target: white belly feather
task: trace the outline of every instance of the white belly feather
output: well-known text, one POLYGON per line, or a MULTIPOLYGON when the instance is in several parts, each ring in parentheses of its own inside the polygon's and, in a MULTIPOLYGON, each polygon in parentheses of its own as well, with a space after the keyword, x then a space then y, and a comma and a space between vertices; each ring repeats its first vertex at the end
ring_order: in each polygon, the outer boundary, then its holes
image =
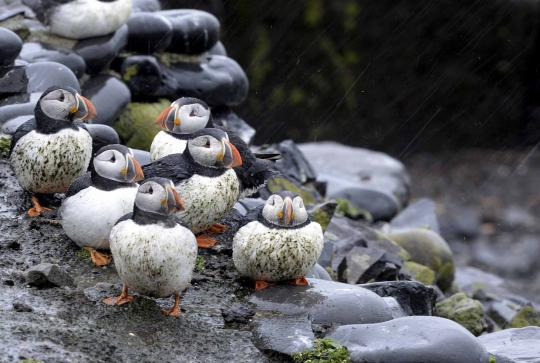
POLYGON ((257 221, 253 221, 238 230, 233 240, 233 260, 237 269, 241 274, 254 280, 275 281, 282 281, 305 276, 315 264, 321 253, 323 246, 323 233, 319 224, 313 222, 301 228, 295 229, 288 229, 270 228, 257 221))
POLYGON ((153 161, 164 157, 173 154, 182 154, 185 149, 187 145, 187 140, 179 139, 172 136, 164 131, 160 131, 155 136, 151 145, 150 150, 151 157, 153 161))
POLYGON ((82 247, 86 246, 98 249, 108 249, 110 232, 116 222, 123 216, 132 211, 135 198, 137 191, 137 187, 131 187, 121 188, 110 191, 101 190, 91 186, 64 200, 60 212, 62 226, 67 236, 77 244, 82 247))
POLYGON ((57 7, 50 17, 50 32, 67 38, 76 39, 82 39, 110 34, 126 23, 131 13, 132 0, 118 0, 110 2, 105 2, 94 0, 76 0, 57 7))
POLYGON ((176 188, 185 203, 185 211, 176 214, 194 233, 203 232, 215 223, 219 223, 224 216, 231 210, 238 199, 240 192, 240 186, 239 181, 234 170, 230 169, 218 177, 208 177, 196 175, 187 180, 176 185, 176 188))
POLYGON ((144 225, 138 225, 130 219, 119 223, 111 230, 110 245, 116 268, 121 279, 129 288, 146 295, 160 297, 165 297, 184 290, 191 280, 197 254, 197 247, 195 237, 188 229, 179 225, 172 228, 166 228, 158 224, 144 225))
POLYGON ((54 134, 42 134, 34 130, 19 139, 12 152, 11 163, 17 178, 22 188, 32 193, 62 193, 66 191, 73 180, 86 172, 91 158, 92 144, 92 138, 86 130, 64 129, 54 134))

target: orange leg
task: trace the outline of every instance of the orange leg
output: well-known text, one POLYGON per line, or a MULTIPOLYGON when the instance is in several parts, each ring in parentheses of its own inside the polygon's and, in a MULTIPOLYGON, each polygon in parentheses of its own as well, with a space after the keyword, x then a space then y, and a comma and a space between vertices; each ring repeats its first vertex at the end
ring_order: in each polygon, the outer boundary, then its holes
POLYGON ((304 277, 302 275, 302 277, 290 280, 289 279, 289 284, 299 286, 309 286, 309 284, 308 280, 304 277))
POLYGON ((119 297, 114 297, 105 298, 102 302, 108 305, 121 305, 127 303, 128 303, 134 300, 134 296, 128 294, 128 287, 125 285, 123 285, 122 291, 119 297))
POLYGON ((179 317, 180 313, 181 315, 180 304, 180 297, 179 293, 176 293, 175 296, 175 302, 172 308, 170 309, 164 309, 162 310, 163 312, 166 316, 179 317))
POLYGON ((31 217, 36 217, 40 215, 42 213, 46 211, 52 211, 50 210, 52 209, 41 206, 39 201, 37 197, 32 195, 31 199, 33 206, 33 207, 29 209, 27 213, 31 217))
POLYGON ((274 283, 269 282, 261 280, 256 280, 255 283, 255 288, 257 291, 262 290, 270 286, 274 285, 274 283))
POLYGON ((90 254, 92 262, 98 267, 105 266, 111 263, 111 255, 100 252, 90 247, 84 247, 84 249, 88 251, 90 254))
POLYGON ((214 246, 217 242, 218 241, 214 238, 204 234, 201 234, 196 237, 198 247, 201 248, 209 248, 214 246))
POLYGON ((218 224, 213 224, 207 231, 208 233, 215 234, 220 234, 225 232, 228 228, 228 226, 224 224, 216 223, 218 224))

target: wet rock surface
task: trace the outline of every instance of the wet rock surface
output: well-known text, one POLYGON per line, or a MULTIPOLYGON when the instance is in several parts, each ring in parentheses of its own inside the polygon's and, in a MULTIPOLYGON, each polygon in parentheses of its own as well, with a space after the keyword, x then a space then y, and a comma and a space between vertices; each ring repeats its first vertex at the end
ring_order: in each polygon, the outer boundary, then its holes
POLYGON ((405 317, 377 324, 362 324, 341 326, 329 336, 348 348, 352 362, 416 363, 420 362, 429 363, 461 363, 465 362, 476 363, 488 363, 489 355, 481 344, 464 328, 458 324, 449 320, 435 317, 405 317))
POLYGON ((496 362, 511 363, 536 363, 540 362, 540 327, 528 327, 519 329, 509 329, 489 334, 484 335, 478 338, 485 347, 488 352, 495 356, 496 362))
POLYGON ((12 64, 19 53, 22 47, 22 41, 17 34, 8 29, 2 28, 0 26, 0 67, 8 66, 12 64))
POLYGON ((86 69, 86 64, 83 58, 79 55, 70 50, 58 48, 48 45, 35 42, 26 42, 22 48, 19 58, 27 62, 34 63, 48 61, 64 64, 67 67, 80 79, 84 74, 86 69))
POLYGON ((131 100, 131 94, 128 88, 122 81, 115 77, 106 75, 100 75, 90 79, 85 83, 82 91, 85 97, 89 98, 98 111, 97 116, 93 120, 94 123, 112 126, 117 119, 124 108, 128 105, 131 100))

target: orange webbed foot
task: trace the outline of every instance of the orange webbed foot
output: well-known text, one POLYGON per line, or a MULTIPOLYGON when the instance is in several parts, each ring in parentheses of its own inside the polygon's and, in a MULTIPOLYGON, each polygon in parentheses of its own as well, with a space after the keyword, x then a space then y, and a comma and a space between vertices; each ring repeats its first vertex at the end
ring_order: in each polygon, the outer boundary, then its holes
POLYGON ((225 232, 228 228, 228 226, 224 224, 216 223, 217 224, 213 224, 207 231, 208 233, 215 234, 220 234, 225 232))
POLYGON ((47 211, 51 211, 52 209, 41 206, 40 202, 36 196, 32 196, 31 199, 33 206, 33 207, 29 209, 27 213, 31 217, 36 217, 40 215, 44 212, 47 211))
POLYGON ((309 282, 304 276, 298 278, 290 280, 289 283, 289 284, 297 286, 309 286, 309 282))
POLYGON ((111 263, 112 258, 110 254, 103 253, 96 250, 90 247, 83 247, 88 251, 89 251, 92 262, 97 266, 100 267, 108 265, 111 263))
POLYGON ((124 285, 124 286, 121 293, 118 297, 109 297, 102 300, 104 304, 111 305, 122 305, 130 302, 134 300, 134 296, 128 294, 128 287, 124 285))
POLYGON ((214 238, 204 234, 196 237, 197 244, 199 248, 210 248, 217 244, 217 240, 214 238))
POLYGON ((175 302, 172 308, 170 309, 162 309, 163 314, 167 316, 178 317, 179 317, 181 313, 180 306, 180 299, 179 294, 175 294, 175 302))
POLYGON ((272 283, 265 281, 261 280, 257 280, 256 282, 255 280, 255 288, 257 291, 265 289, 270 286, 274 285, 274 283, 272 283))

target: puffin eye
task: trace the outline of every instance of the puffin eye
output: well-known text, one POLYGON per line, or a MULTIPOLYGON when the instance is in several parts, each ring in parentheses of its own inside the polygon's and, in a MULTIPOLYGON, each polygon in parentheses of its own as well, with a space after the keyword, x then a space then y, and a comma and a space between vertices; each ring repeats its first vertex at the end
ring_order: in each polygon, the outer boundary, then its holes
POLYGON ((113 153, 110 159, 111 160, 109 161, 114 163, 116 160, 114 153, 113 153))
POLYGON ((61 103, 62 102, 66 99, 65 98, 64 92, 60 92, 58 99, 61 103))
POLYGON ((153 188, 150 186, 148 190, 149 195, 150 194, 153 194, 153 188))
POLYGON ((206 140, 205 147, 209 148, 211 144, 210 140, 208 137, 206 140))

